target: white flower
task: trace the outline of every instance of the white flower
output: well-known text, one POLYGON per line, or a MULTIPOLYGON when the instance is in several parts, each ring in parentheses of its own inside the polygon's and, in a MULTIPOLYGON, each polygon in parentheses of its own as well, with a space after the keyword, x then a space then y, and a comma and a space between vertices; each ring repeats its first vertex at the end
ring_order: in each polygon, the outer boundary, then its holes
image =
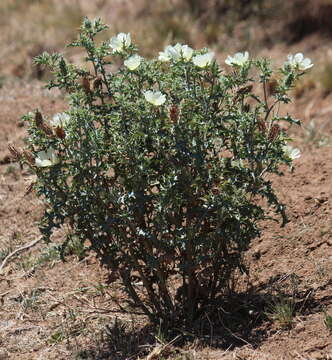
POLYGON ((185 61, 190 61, 190 60, 192 57, 193 53, 193 49, 187 45, 182 45, 181 48, 182 56, 185 61))
POLYGON ((285 63, 285 65, 287 65, 296 70, 304 71, 312 67, 314 65, 311 63, 311 59, 307 58, 304 58, 304 56, 302 53, 298 53, 294 55, 288 55, 288 59, 285 63))
POLYGON ((166 96, 159 91, 153 91, 147 90, 149 91, 144 92, 145 99, 150 103, 156 106, 159 106, 163 104, 166 100, 166 96))
POLYGON ((214 54, 213 52, 208 52, 208 53, 200 55, 198 55, 194 56, 192 60, 195 65, 201 68, 203 68, 211 64, 212 60, 213 60, 214 54))
POLYGON ((175 46, 167 45, 163 52, 159 52, 159 58, 157 58, 161 61, 169 61, 171 60, 178 61, 182 59, 185 61, 190 61, 191 58, 193 54, 193 49, 187 45, 183 45, 179 43, 178 42, 175 46))
POLYGON ((138 68, 141 63, 142 59, 142 57, 138 55, 134 55, 128 58, 128 59, 124 61, 124 65, 130 70, 132 71, 138 68))
POLYGON ((243 53, 239 52, 237 53, 233 56, 228 56, 226 60, 225 61, 226 64, 230 66, 242 66, 248 61, 249 57, 249 53, 247 51, 243 53))
POLYGON ((169 56, 172 60, 177 61, 181 59, 181 44, 178 43, 174 46, 167 46, 165 49, 165 51, 169 56))
POLYGON ((36 166, 41 167, 46 167, 54 165, 58 163, 59 163, 59 159, 55 153, 55 152, 53 148, 50 148, 46 151, 41 151, 37 153, 37 157, 35 158, 35 162, 36 166))
POLYGON ((62 113, 58 113, 54 115, 52 120, 50 122, 51 125, 55 127, 64 127, 68 124, 70 120, 70 116, 67 114, 63 112, 62 113))
POLYGON ((116 36, 111 38, 110 43, 110 47, 112 48, 114 52, 123 52, 123 50, 131 45, 131 38, 130 33, 126 34, 124 33, 120 33, 116 36))
POLYGON ((285 145, 283 148, 284 152, 288 158, 289 157, 292 160, 299 158, 301 155, 300 150, 296 148, 294 148, 289 145, 285 145))
POLYGON ((162 52, 159 52, 159 56, 158 59, 163 62, 165 62, 170 61, 170 57, 166 50, 162 52))

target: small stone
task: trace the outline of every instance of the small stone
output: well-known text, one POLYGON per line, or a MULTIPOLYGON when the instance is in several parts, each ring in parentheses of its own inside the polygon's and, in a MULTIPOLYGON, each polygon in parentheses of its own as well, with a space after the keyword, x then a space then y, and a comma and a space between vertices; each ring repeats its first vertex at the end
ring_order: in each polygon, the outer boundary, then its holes
POLYGON ((326 359, 324 355, 320 352, 319 351, 315 351, 310 354, 310 359, 315 360, 322 360, 326 359))
POLYGON ((318 198, 317 199, 319 203, 323 203, 328 201, 328 197, 324 196, 321 196, 318 198))
POLYGON ((9 358, 7 351, 3 350, 0 350, 0 360, 5 360, 9 358))
POLYGON ((295 331, 298 333, 302 332, 305 328, 304 324, 301 322, 297 324, 295 328, 295 331))

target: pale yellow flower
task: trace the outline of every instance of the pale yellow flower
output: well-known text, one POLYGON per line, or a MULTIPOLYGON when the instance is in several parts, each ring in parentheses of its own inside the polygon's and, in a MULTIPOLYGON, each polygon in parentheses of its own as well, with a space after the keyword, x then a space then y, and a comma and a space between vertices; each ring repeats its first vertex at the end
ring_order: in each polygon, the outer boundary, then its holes
POLYGON ((140 65, 142 60, 142 57, 138 55, 134 55, 128 58, 128 59, 124 61, 124 65, 130 70, 133 71, 137 69, 140 65))
POLYGON ((288 158, 289 157, 292 160, 299 158, 301 155, 301 154, 300 150, 289 145, 285 145, 283 148, 284 152, 288 158))
POLYGON ((304 71, 312 67, 314 65, 311 63, 311 59, 307 58, 304 58, 304 56, 302 53, 298 53, 294 55, 288 55, 288 59, 285 63, 285 65, 289 65, 292 68, 296 70, 304 71))
POLYGON ((63 112, 61 113, 59 113, 55 114, 50 122, 51 125, 55 127, 64 127, 68 124, 70 120, 70 116, 67 114, 63 112))
POLYGON ((193 49, 187 45, 182 45, 181 48, 181 54, 184 60, 186 61, 190 61, 192 57, 193 53, 193 49))
POLYGON ((157 58, 161 61, 168 61, 172 60, 174 61, 178 61, 182 59, 188 62, 192 57, 193 53, 193 49, 187 45, 183 45, 179 43, 178 43, 174 46, 170 46, 172 45, 166 46, 166 47, 163 52, 159 52, 159 58, 157 58))
POLYGON ((46 151, 41 151, 37 153, 37 157, 35 159, 35 163, 37 167, 47 167, 52 166, 59 163, 59 159, 56 154, 54 149, 52 148, 50 148, 46 151))
POLYGON ((171 59, 167 51, 166 50, 162 52, 159 52, 159 56, 158 59, 163 62, 171 61, 169 60, 171 59))
POLYGON ((209 53, 194 56, 192 60, 195 65, 201 68, 203 68, 211 64, 214 56, 214 53, 212 52, 207 52, 209 53))
POLYGON ((156 106, 159 106, 163 104, 166 100, 166 95, 163 94, 159 91, 153 91, 149 90, 145 92, 144 93, 145 99, 150 103, 156 106))
POLYGON ((242 66, 248 61, 249 57, 249 53, 247 51, 243 53, 239 52, 237 53, 233 56, 228 56, 226 60, 225 61, 226 64, 230 66, 242 66))
POLYGON ((110 42, 110 46, 113 50, 115 52, 122 52, 128 47, 131 45, 131 38, 130 33, 126 34, 124 33, 120 33, 116 36, 111 38, 110 42))

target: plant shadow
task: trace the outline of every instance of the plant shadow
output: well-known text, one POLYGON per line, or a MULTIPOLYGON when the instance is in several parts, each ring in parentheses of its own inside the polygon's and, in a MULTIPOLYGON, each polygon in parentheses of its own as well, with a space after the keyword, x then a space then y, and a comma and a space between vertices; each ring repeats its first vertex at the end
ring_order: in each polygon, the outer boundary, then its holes
MULTIPOLYGON (((314 292, 311 288, 301 292, 295 282, 299 279, 293 274, 285 274, 271 277, 267 282, 256 287, 252 286, 242 292, 232 292, 226 297, 220 297, 214 305, 212 310, 208 310, 201 315, 192 329, 185 329, 173 328, 163 329, 147 324, 140 326, 135 325, 132 320, 128 321, 116 319, 113 323, 106 326, 101 339, 90 348, 80 350, 77 354, 76 359, 85 359, 134 360, 146 356, 158 347, 166 349, 169 344, 168 355, 172 353, 171 348, 178 354, 181 348, 187 349, 194 344, 198 347, 207 347, 223 350, 232 350, 245 345, 249 345, 254 349, 258 348, 261 343, 275 332, 282 330, 288 331, 292 328, 295 315, 306 316, 323 310, 324 306, 321 300, 314 299, 314 292), (276 305, 291 304, 290 320, 286 325, 282 323, 278 313, 271 314, 272 309, 280 309, 276 305)), ((152 357, 167 359, 167 350, 163 357, 152 357)), ((188 359, 180 357, 176 357, 180 359, 188 359)))

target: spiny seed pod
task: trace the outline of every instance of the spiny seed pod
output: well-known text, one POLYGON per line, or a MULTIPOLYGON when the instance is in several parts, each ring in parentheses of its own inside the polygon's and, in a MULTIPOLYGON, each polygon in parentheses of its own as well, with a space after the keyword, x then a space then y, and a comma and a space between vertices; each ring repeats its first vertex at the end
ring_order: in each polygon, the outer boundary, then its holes
POLYGON ((177 105, 173 104, 170 109, 169 114, 170 120, 174 123, 176 123, 178 119, 179 112, 178 107, 177 105))
POLYGON ((31 193, 35 184, 35 182, 33 182, 29 184, 26 189, 24 196, 26 196, 31 193))
POLYGON ((259 131, 263 134, 265 134, 267 129, 266 126, 265 120, 264 122, 262 119, 258 119, 257 123, 259 131))
POLYGON ((65 77, 66 75, 67 77, 68 71, 67 66, 65 61, 63 57, 62 57, 59 63, 60 71, 61 71, 61 75, 65 77))
POLYGON ((53 135, 53 131, 52 131, 51 127, 46 124, 43 123, 40 127, 44 132, 46 135, 51 136, 53 135))
POLYGON ((86 94, 90 94, 91 93, 90 82, 88 78, 87 77, 83 77, 82 80, 82 86, 86 94))
POLYGON ((27 150, 23 150, 23 153, 25 158, 29 164, 33 165, 35 164, 35 160, 31 152, 27 150))
POLYGON ((236 93, 236 96, 244 95, 249 93, 249 91, 250 93, 253 87, 253 85, 247 85, 249 86, 245 86, 238 89, 236 93))
POLYGON ((219 110, 219 104, 216 100, 212 105, 213 106, 213 110, 216 112, 220 111, 219 110))
POLYGON ((37 127, 40 127, 43 123, 44 122, 43 117, 39 110, 37 108, 35 115, 35 123, 37 127))
POLYGON ((11 154, 14 161, 18 161, 22 158, 22 154, 21 151, 17 150, 13 145, 9 144, 8 147, 9 150, 11 154))
POLYGON ((248 113, 250 110, 250 104, 246 103, 245 105, 244 103, 243 110, 244 112, 248 113))
POLYGON ((96 90, 101 88, 102 86, 102 78, 99 76, 94 80, 93 85, 93 89, 96 90))
POLYGON ((272 141, 276 139, 280 132, 280 126, 278 124, 274 124, 271 128, 269 132, 269 136, 268 137, 270 141, 272 141))
POLYGON ((278 81, 275 79, 273 78, 267 83, 267 87, 268 95, 271 96, 276 94, 278 86, 278 81))
POLYGON ((66 135, 65 136, 65 132, 63 128, 58 126, 57 126, 55 130, 56 136, 61 139, 64 139, 66 135))
POLYGON ((236 91, 236 93, 234 97, 233 103, 237 102, 239 98, 245 97, 243 96, 247 94, 252 91, 253 85, 247 85, 249 86, 245 86, 240 88, 236 91))

